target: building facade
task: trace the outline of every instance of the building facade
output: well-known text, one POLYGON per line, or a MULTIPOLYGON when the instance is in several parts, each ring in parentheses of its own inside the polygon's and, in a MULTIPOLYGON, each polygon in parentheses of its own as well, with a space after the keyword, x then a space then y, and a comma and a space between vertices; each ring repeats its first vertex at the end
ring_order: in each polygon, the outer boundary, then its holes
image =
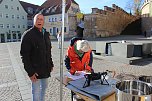
MULTIPOLYGON (((39 12, 42 12, 45 17, 45 23, 44 27, 45 27, 47 31, 49 31, 51 35, 56 36, 59 31, 61 31, 62 25, 62 4, 61 0, 55 0, 57 1, 52 0, 48 0, 42 4, 41 8, 44 8, 39 12)), ((73 0, 67 0, 66 2, 65 15, 65 19, 64 17, 65 23, 64 31, 65 33, 65 37, 68 37, 73 36, 76 29, 76 23, 77 25, 76 17, 76 13, 79 12, 80 12, 79 5, 73 0)))
POLYGON ((23 8, 18 0, 1 0, 0 3, 0 42, 6 42, 19 41, 21 38, 22 33, 27 29, 27 14, 23 8))
POLYGON ((145 31, 148 35, 152 35, 152 0, 145 0, 141 8, 142 22, 142 32, 144 33, 145 31))
POLYGON ((148 16, 151 17, 152 17, 152 0, 145 0, 141 8, 141 12, 142 10, 141 15, 144 15, 148 17, 148 16))

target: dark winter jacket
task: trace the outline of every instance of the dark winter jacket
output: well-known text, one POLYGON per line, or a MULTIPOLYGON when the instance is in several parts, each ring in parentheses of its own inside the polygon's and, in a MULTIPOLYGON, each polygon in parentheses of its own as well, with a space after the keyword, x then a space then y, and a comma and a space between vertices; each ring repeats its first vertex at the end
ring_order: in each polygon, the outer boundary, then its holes
POLYGON ((32 28, 24 32, 22 39, 21 46, 20 55, 21 53, 22 62, 24 63, 24 67, 26 71, 27 72, 29 77, 33 76, 33 74, 37 73, 38 75, 37 77, 38 79, 47 78, 50 76, 51 69, 54 67, 51 54, 51 44, 50 37, 49 33, 44 30, 41 32, 35 27, 32 28))

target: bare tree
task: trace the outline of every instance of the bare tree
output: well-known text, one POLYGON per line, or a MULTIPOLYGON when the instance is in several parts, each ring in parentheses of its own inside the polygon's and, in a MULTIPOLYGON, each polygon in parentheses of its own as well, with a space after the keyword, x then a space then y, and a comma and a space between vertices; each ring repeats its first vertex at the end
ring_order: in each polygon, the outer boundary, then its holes
POLYGON ((132 0, 128 0, 126 4, 126 5, 125 9, 129 10, 130 14, 132 14, 133 8, 133 4, 132 0))
POLYGON ((138 16, 139 15, 141 14, 141 7, 144 1, 145 0, 128 0, 127 2, 126 9, 130 11, 131 15, 133 12, 133 14, 138 16))

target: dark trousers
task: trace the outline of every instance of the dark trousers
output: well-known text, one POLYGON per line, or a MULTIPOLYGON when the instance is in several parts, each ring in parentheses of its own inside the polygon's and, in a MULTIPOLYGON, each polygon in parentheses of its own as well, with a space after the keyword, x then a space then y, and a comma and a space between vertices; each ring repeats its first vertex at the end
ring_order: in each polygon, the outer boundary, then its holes
POLYGON ((79 37, 83 38, 83 31, 85 29, 78 26, 77 27, 77 37, 79 37))

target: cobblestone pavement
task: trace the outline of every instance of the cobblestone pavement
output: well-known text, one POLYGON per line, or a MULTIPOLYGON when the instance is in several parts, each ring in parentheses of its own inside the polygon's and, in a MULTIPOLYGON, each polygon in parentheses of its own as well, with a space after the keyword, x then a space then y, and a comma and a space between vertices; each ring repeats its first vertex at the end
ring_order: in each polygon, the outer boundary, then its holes
MULTIPOLYGON (((24 70, 22 62, 20 58, 19 49, 20 51, 20 42, 15 42, 13 43, 1 43, 0 46, 0 101, 31 101, 31 91, 30 85, 31 83, 29 79, 24 70)), ((96 73, 97 72, 102 72, 108 69, 109 70, 115 70, 117 74, 123 73, 132 74, 137 76, 142 75, 152 75, 151 70, 152 72, 152 65, 151 61, 146 61, 138 63, 138 65, 129 65, 121 63, 106 60, 98 59, 94 59, 93 67, 96 73)), ((59 81, 54 78, 59 75, 60 71, 60 63, 59 65, 60 59, 60 51, 58 48, 57 41, 53 41, 52 44, 53 45, 52 52, 53 60, 55 65, 52 74, 51 78, 49 78, 49 87, 47 91, 46 97, 46 101, 59 101, 60 97, 60 85, 59 81)), ((71 97, 70 90, 65 87, 63 87, 63 101, 71 101, 71 97)), ((66 41, 64 45, 65 49, 66 49, 70 42, 66 41)), ((95 41, 90 41, 92 48, 95 44, 95 41)), ((66 72, 66 68, 64 68, 64 72, 66 72)), ((64 51, 66 54, 66 50, 64 51)))

